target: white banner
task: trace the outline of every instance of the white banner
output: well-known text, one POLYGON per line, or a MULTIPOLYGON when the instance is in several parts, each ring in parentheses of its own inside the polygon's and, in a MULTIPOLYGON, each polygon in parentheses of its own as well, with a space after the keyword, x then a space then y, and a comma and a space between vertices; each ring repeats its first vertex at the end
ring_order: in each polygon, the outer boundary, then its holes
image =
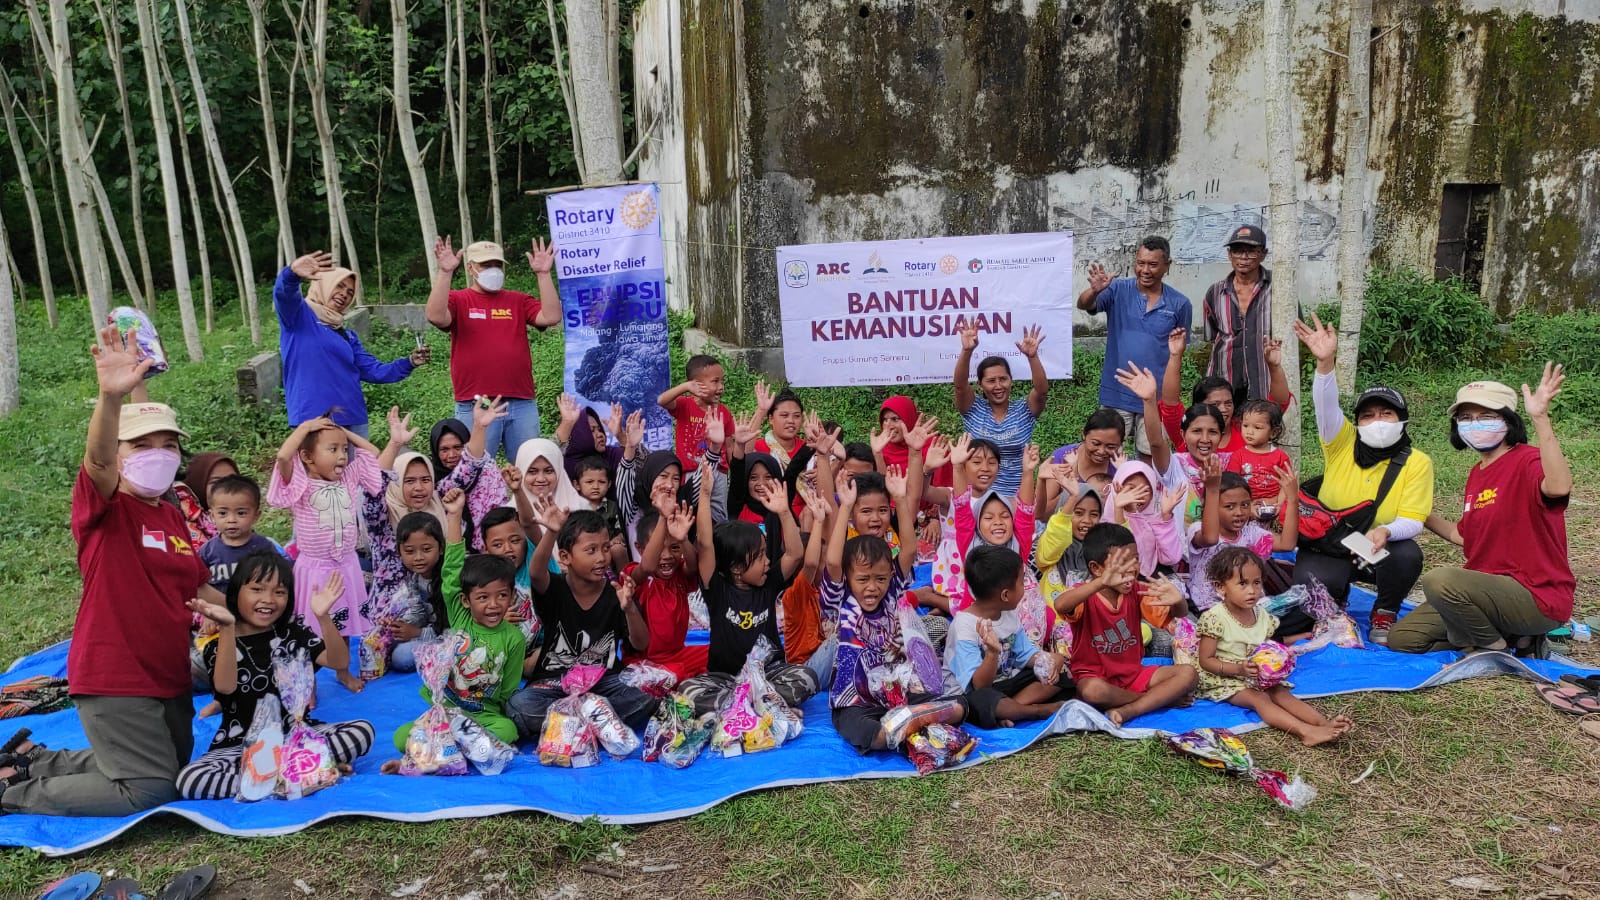
POLYGON ((981 335, 973 363, 990 354, 1007 357, 1018 380, 1028 378, 1028 364, 1016 346, 1026 327, 1042 326, 1045 337, 1040 356, 1050 379, 1069 379, 1072 371, 1072 235, 1066 232, 787 246, 776 250, 786 375, 791 385, 808 387, 950 382, 960 349, 959 322, 976 321, 981 335))

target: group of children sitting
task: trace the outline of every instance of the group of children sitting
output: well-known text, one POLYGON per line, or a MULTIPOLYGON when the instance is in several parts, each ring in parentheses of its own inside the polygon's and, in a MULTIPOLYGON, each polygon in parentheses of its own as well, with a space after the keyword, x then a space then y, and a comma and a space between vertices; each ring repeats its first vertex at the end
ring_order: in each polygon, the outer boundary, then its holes
MULTIPOLYGON (((196 685, 213 692, 223 718, 210 750, 179 777, 186 798, 231 797, 245 735, 259 698, 276 692, 271 655, 300 648, 353 692, 365 684, 345 639, 379 633, 383 667, 413 671, 416 647, 449 629, 467 635, 441 698, 508 744, 537 739, 568 668, 596 662, 609 670, 593 688, 631 729, 642 728, 659 702, 624 676, 624 667, 647 664, 670 671, 699 714, 720 708, 760 638, 774 648, 765 675, 784 702, 794 707, 826 688, 837 733, 862 753, 895 745, 901 736, 935 722, 996 728, 1050 716, 1072 696, 1102 709, 1116 725, 1198 696, 1246 707, 1310 745, 1337 738, 1351 723, 1324 717, 1283 688, 1256 689, 1250 652, 1278 626, 1257 604, 1272 571, 1271 552, 1294 546, 1296 476, 1270 445, 1282 423, 1273 404, 1243 410, 1252 464, 1235 468, 1216 445, 1231 416, 1200 402, 1178 423, 1179 450, 1167 441, 1149 373, 1122 373, 1148 404, 1149 460, 1122 457, 1122 418, 1104 409, 1090 418, 1084 435, 1118 432, 1118 441, 1086 442, 1042 461, 1037 447, 1024 448, 1017 496, 995 492, 1002 454, 993 442, 963 434, 949 440, 904 396, 886 400, 869 441, 845 444, 840 427, 806 410, 797 395, 757 385, 754 411, 740 418, 722 404, 723 370, 711 356, 690 358, 685 382, 660 396, 677 423, 674 449, 646 449, 642 413, 613 407, 605 417, 563 396, 555 439, 529 440, 503 468, 485 450, 486 431, 505 409, 494 397, 479 400, 470 426, 450 418, 431 429, 428 455, 407 449, 418 432, 394 409, 382 449, 323 417, 300 424, 279 449, 264 498, 294 519, 293 563, 273 541, 255 532, 263 491, 228 459, 208 459, 200 478, 190 466, 191 526, 227 608, 197 602, 196 685), (941 684, 918 684, 904 705, 886 709, 872 679, 917 652, 907 630, 921 631, 940 655, 941 684), (1146 655, 1168 655, 1175 622, 1198 616, 1198 652, 1167 665, 1146 665, 1146 655), (708 644, 686 644, 695 614, 706 619, 708 644), (918 559, 933 563, 933 583, 912 587, 918 559), (1262 506, 1282 510, 1277 535, 1263 521, 1262 506)), ((370 750, 374 729, 365 721, 317 725, 342 764, 370 750)), ((393 738, 404 751, 409 722, 393 738)))

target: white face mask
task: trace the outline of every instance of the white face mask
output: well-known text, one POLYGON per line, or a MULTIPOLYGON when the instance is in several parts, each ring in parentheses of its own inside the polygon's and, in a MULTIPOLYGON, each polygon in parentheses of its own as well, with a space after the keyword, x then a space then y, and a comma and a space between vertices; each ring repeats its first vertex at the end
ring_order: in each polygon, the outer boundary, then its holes
POLYGON ((1504 421, 1486 422, 1458 423, 1457 429, 1463 441, 1475 450, 1484 451, 1493 450, 1505 441, 1509 426, 1504 421))
POLYGON ((1389 448, 1399 441, 1403 434, 1406 423, 1386 420, 1379 420, 1358 426, 1357 430, 1361 441, 1371 448, 1380 450, 1389 448))
POLYGON ((478 272, 476 278, 478 286, 488 292, 497 292, 503 288, 505 277, 504 268, 484 268, 478 272))

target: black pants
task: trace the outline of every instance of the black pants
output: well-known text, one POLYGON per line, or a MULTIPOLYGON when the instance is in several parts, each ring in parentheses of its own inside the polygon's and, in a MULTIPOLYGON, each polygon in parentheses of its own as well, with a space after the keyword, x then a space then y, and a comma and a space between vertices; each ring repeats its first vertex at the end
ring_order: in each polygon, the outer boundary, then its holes
MULTIPOLYGON (((1350 556, 1336 557, 1308 551, 1302 548, 1298 553, 1294 571, 1294 582, 1301 584, 1310 584, 1312 577, 1321 582, 1341 605, 1347 603, 1351 581, 1357 580, 1376 584, 1374 611, 1398 612, 1402 603, 1417 583, 1423 571, 1423 554, 1416 540, 1391 541, 1386 548, 1390 554, 1386 559, 1369 569, 1358 568, 1356 559, 1350 556)), ((1284 636, 1310 631, 1315 622, 1299 608, 1288 612, 1281 620, 1277 635, 1284 636)))

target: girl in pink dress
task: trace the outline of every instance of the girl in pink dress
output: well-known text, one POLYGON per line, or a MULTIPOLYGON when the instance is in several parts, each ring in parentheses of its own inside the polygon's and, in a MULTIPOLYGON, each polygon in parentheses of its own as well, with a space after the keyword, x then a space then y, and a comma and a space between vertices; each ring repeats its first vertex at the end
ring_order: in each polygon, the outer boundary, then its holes
MULTIPOLYGON (((382 474, 372 445, 335 424, 329 417, 319 417, 298 425, 279 450, 267 493, 268 503, 291 511, 298 554, 295 561, 295 617, 312 629, 320 629, 316 617, 311 614, 311 598, 335 571, 343 576, 343 590, 330 615, 343 637, 360 637, 373 627, 362 612, 366 599, 365 583, 357 555, 358 521, 363 494, 383 491, 382 474)), ((341 671, 337 678, 350 690, 359 691, 364 683, 351 672, 341 671)))

